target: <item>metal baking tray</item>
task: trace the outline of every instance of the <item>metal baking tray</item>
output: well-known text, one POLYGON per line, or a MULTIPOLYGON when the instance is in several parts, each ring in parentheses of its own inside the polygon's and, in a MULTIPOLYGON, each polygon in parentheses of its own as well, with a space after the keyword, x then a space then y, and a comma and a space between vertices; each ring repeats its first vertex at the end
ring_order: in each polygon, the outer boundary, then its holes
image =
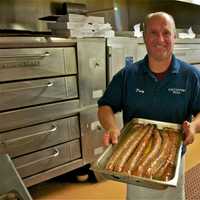
MULTIPOLYGON (((176 187, 177 185, 179 173, 181 158, 182 141, 180 141, 180 144, 177 152, 176 161, 176 166, 174 176, 171 180, 167 181, 161 181, 159 180, 142 177, 135 176, 131 175, 131 176, 126 174, 122 172, 122 173, 111 171, 105 169, 105 166, 110 157, 112 153, 115 149, 117 145, 109 145, 100 157, 92 164, 91 169, 96 172, 101 174, 104 178, 126 183, 155 189, 164 189, 170 186, 171 187, 176 187)), ((173 123, 170 123, 158 121, 139 118, 134 118, 121 130, 121 134, 119 138, 119 142, 123 139, 128 131, 132 127, 134 123, 151 124, 156 124, 157 128, 159 129, 168 128, 172 128, 180 132, 181 135, 182 128, 181 130, 181 125, 173 123)))

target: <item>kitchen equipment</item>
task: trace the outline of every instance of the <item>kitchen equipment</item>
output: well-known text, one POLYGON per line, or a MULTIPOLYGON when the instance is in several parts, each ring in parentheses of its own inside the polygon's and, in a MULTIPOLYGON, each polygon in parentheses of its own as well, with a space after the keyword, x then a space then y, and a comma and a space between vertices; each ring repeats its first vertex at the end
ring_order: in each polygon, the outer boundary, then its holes
POLYGON ((75 40, 63 38, 40 36, 42 37, 28 36, 21 35, 20 37, 0 37, 0 109, 0 152, 5 152, 9 154, 20 176, 27 187, 60 175, 91 163, 95 159, 103 152, 103 145, 101 140, 103 131, 97 124, 97 107, 96 103, 105 88, 105 40, 101 38, 97 40, 96 38, 75 40), (97 48, 100 50, 98 54, 93 50, 97 48))

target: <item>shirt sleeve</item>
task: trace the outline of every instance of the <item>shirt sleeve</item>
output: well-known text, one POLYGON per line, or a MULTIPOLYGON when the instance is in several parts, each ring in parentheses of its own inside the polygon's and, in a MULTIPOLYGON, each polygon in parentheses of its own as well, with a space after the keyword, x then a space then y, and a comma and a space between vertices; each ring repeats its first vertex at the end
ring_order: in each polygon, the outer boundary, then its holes
POLYGON ((192 113, 194 116, 200 112, 200 71, 197 71, 199 72, 195 74, 194 87, 193 93, 192 106, 192 113))
POLYGON ((98 106, 102 106, 107 105, 111 107, 114 113, 119 112, 120 112, 122 108, 123 96, 123 70, 121 70, 114 76, 111 82, 110 82, 103 95, 98 101, 98 106))

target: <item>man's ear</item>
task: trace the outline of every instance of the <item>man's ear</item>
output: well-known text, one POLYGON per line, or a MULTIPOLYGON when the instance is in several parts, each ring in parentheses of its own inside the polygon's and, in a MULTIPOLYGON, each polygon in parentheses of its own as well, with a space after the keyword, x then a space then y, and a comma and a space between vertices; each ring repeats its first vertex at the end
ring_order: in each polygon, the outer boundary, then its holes
POLYGON ((145 43, 145 34, 143 30, 143 39, 145 43))
POLYGON ((177 34, 179 33, 175 32, 174 37, 175 40, 178 36, 177 34))

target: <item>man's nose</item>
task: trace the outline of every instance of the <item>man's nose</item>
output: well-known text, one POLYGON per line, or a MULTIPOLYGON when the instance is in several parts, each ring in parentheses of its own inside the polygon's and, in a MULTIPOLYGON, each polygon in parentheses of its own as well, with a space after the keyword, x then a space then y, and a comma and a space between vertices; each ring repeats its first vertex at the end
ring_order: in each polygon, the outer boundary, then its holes
POLYGON ((163 34, 161 33, 157 35, 157 38, 159 42, 163 42, 165 40, 163 34))

